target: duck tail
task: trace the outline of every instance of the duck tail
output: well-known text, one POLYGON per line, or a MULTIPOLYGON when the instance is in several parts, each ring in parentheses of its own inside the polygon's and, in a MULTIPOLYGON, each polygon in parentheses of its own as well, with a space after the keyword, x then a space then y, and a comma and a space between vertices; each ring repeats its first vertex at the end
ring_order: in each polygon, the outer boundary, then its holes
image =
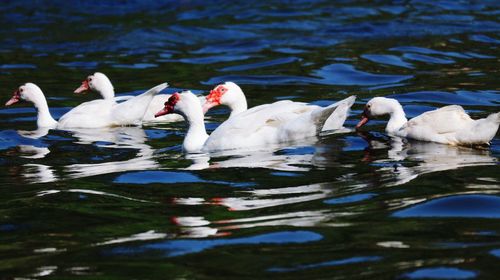
POLYGON ((500 112, 496 113, 494 113, 489 115, 486 119, 495 123, 500 123, 500 112))
POLYGON ((322 131, 338 129, 342 128, 345 121, 349 115, 350 109, 356 100, 356 96, 351 96, 347 98, 333 104, 327 107, 319 109, 313 112, 312 115, 315 123, 317 123, 318 133, 322 131))
POLYGON ((114 108, 114 114, 115 122, 120 125, 139 124, 141 123, 144 116, 150 103, 155 95, 157 94, 167 87, 168 87, 168 83, 162 83, 137 96, 135 96, 121 103, 117 104, 114 108))

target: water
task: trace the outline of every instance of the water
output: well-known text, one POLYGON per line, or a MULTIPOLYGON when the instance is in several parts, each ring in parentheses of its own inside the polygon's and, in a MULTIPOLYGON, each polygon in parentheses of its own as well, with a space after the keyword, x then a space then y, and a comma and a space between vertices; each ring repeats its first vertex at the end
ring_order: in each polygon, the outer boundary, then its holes
MULTIPOLYGON (((498 164, 500 145, 498 136, 486 150, 389 139, 383 132, 384 120, 370 122, 363 133, 329 134, 294 145, 238 154, 184 156, 180 149, 185 130, 182 123, 83 131, 36 130, 34 107, 26 103, 0 109, 0 271, 3 278, 65 278, 73 276, 92 278, 292 278, 325 278, 348 279, 365 278, 456 279, 493 278, 499 273, 500 241, 499 211, 500 207, 498 164)), ((500 23, 498 1, 395 1, 391 3, 364 1, 265 1, 258 3, 243 1, 140 1, 116 2, 86 1, 14 1, 0 5, 0 81, 4 103, 20 84, 30 81, 38 84, 46 93, 52 114, 57 118, 76 105, 97 98, 92 94, 77 96, 72 93, 86 76, 98 70, 109 75, 119 95, 137 94, 165 80, 172 85, 167 92, 183 89, 205 94, 219 82, 230 80, 239 83, 248 97, 250 106, 286 99, 326 105, 352 94, 359 96, 346 126, 355 126, 365 102, 374 96, 390 96, 401 101, 409 117, 448 104, 460 104, 475 118, 499 111, 498 55, 500 23)), ((218 108, 209 114, 207 127, 213 131, 227 116, 227 108, 218 108)))

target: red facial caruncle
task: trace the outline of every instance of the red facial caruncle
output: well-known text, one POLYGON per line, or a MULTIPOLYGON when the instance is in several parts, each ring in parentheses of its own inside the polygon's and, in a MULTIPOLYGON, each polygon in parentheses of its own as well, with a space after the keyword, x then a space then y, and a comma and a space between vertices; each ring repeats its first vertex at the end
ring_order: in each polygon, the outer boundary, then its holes
POLYGON ((209 95, 206 96, 206 101, 204 105, 203 106, 203 113, 206 113, 209 109, 213 107, 221 104, 221 96, 227 92, 227 88, 223 85, 219 85, 214 88, 214 89, 210 91, 209 95))
POLYGON ((155 117, 157 117, 168 114, 173 113, 174 111, 175 104, 179 101, 181 97, 179 93, 175 92, 177 93, 172 94, 168 100, 164 103, 164 107, 162 110, 155 114, 155 117))
POLYGON ((211 93, 206 97, 207 102, 212 103, 216 105, 220 105, 221 104, 221 100, 220 100, 222 96, 227 90, 225 86, 223 85, 219 85, 209 92, 211 93))

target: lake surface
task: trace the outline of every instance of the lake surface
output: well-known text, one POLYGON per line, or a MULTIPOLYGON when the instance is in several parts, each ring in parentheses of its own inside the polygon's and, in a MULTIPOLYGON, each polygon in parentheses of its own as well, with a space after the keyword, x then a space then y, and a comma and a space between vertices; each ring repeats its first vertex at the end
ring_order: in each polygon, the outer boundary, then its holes
MULTIPOLYGON (((51 129, 47 134, 36 130, 36 113, 31 104, 24 103, 0 109, 0 278, 14 278, 199 279, 250 278, 353 279, 428 278, 451 279, 496 278, 500 272, 500 177, 499 173, 500 143, 498 135, 487 148, 475 149, 392 139, 384 134, 385 119, 370 122, 361 133, 352 132, 328 134, 290 146, 231 155, 182 155, 181 144, 186 130, 183 123, 149 125, 78 132, 51 129)), ((400 100, 409 117, 449 104, 460 104, 475 118, 481 118, 500 109, 499 54, 500 38, 499 1, 335 1, 145 1, 9 1, 0 5, 0 84, 4 103, 19 85, 32 81, 41 87, 56 118, 81 103, 97 98, 96 93, 78 97, 72 93, 89 74, 98 71, 108 74, 118 95, 138 94, 163 81, 171 83, 166 93, 186 88, 203 95, 222 81, 238 82, 246 94, 251 106, 287 99, 325 105, 354 94, 358 99, 345 126, 352 128, 359 119, 364 103, 374 96, 388 96, 400 100)), ((218 107, 207 115, 207 126, 210 132, 228 117, 228 108, 218 107)))

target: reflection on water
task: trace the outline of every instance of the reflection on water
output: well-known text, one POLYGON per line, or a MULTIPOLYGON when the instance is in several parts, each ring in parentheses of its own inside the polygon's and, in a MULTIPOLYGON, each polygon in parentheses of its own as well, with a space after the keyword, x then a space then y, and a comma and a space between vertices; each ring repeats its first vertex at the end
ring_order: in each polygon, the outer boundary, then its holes
POLYGON ((251 244, 258 244, 262 245, 271 244, 288 244, 314 242, 322 239, 323 237, 319 234, 309 231, 286 231, 284 232, 277 232, 241 238, 210 239, 200 240, 184 240, 182 239, 149 244, 136 247, 117 247, 110 250, 109 253, 114 254, 136 254, 150 250, 162 252, 165 257, 175 257, 195 253, 221 246, 229 246, 251 244))
POLYGON ((56 181, 58 180, 58 176, 56 175, 55 170, 51 167, 46 165, 40 164, 25 164, 23 169, 23 173, 22 174, 25 180, 31 183, 43 183, 56 181))
POLYGON ((435 199, 395 212, 393 216, 402 218, 413 217, 456 217, 479 218, 500 218, 500 196, 469 194, 467 195, 454 195, 435 199))
POLYGON ((338 260, 334 260, 317 263, 311 264, 307 264, 294 267, 287 268, 279 267, 274 267, 267 270, 273 272, 290 272, 317 268, 335 266, 352 264, 370 262, 378 261, 382 259, 381 257, 377 256, 360 256, 358 257, 354 257, 338 260))
MULTIPOLYGON (((39 147, 32 145, 21 145, 17 146, 21 158, 37 160, 37 162, 29 163, 23 165, 22 175, 29 183, 37 183, 50 182, 70 178, 76 178, 93 176, 112 173, 139 170, 143 170, 160 168, 154 157, 155 150, 145 143, 149 139, 143 129, 138 127, 114 127, 116 128, 96 129, 88 130, 90 129, 72 130, 68 132, 76 139, 71 145, 90 145, 94 147, 106 149, 107 152, 112 153, 114 149, 119 150, 129 150, 133 155, 132 159, 124 160, 99 162, 106 158, 100 158, 97 154, 94 159, 97 163, 80 164, 82 163, 62 165, 62 174, 56 174, 54 166, 42 164, 44 158, 50 155, 51 149, 50 145, 47 140, 42 138, 42 143, 48 147, 39 147)), ((45 130, 39 135, 40 129, 33 133, 24 132, 19 134, 23 136, 29 135, 29 138, 38 139, 47 135, 48 130, 45 130)))
POLYGON ((477 277, 479 275, 473 271, 456 268, 450 267, 436 267, 434 268, 425 268, 419 269, 409 273, 404 274, 403 277, 411 279, 427 279, 431 278, 440 279, 472 279, 477 277))
POLYGON ((498 162, 497 158, 491 156, 488 150, 457 146, 444 145, 430 142, 407 141, 397 137, 389 139, 389 143, 376 140, 367 135, 362 136, 368 141, 369 145, 365 152, 364 161, 381 167, 378 170, 383 173, 383 177, 390 181, 394 180, 394 182, 389 182, 386 186, 395 186, 403 184, 415 179, 419 176, 425 174, 432 172, 437 172, 456 169, 471 166, 496 165, 498 162), (387 159, 374 160, 371 155, 378 149, 387 149, 387 159))

